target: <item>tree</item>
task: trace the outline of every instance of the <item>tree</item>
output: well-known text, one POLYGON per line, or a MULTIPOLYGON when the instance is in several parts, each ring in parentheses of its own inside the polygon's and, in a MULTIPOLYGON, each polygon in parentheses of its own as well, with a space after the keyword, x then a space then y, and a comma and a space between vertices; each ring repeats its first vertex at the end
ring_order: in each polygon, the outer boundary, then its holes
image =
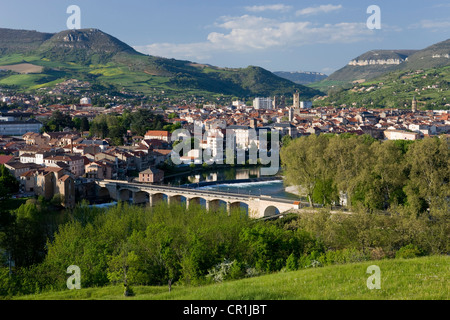
POLYGON ((406 154, 407 162, 407 168, 409 171, 409 180, 405 188, 408 204, 413 213, 418 214, 429 208, 432 214, 439 214, 448 215, 448 200, 450 196, 449 179, 450 181, 450 162, 449 141, 444 138, 428 137, 420 141, 417 141, 410 146, 406 154))
POLYGON ((87 117, 82 117, 81 120, 80 127, 80 131, 82 132, 89 131, 90 127, 89 121, 88 121, 87 117))
POLYGON ((352 134, 341 134, 330 138, 325 158, 329 160, 327 166, 335 184, 338 192, 347 195, 348 199, 351 199, 360 187, 366 181, 369 174, 368 170, 373 162, 373 158, 370 149, 370 140, 365 139, 352 134))
POLYGON ((286 146, 282 148, 280 155, 285 173, 286 180, 289 184, 303 187, 306 191, 311 207, 313 207, 313 194, 317 183, 320 179, 324 179, 327 175, 329 171, 327 167, 327 159, 323 157, 328 143, 328 139, 322 135, 319 136, 314 135, 307 137, 302 137, 293 141, 286 146))
POLYGON ((1 164, 0 167, 0 200, 8 198, 11 194, 16 193, 19 191, 19 183, 17 180, 3 164, 1 164))
POLYGON ((57 110, 52 113, 52 115, 45 124, 43 129, 47 132, 63 131, 62 130, 67 127, 72 128, 75 126, 73 121, 70 115, 68 114, 62 113, 61 111, 57 110))

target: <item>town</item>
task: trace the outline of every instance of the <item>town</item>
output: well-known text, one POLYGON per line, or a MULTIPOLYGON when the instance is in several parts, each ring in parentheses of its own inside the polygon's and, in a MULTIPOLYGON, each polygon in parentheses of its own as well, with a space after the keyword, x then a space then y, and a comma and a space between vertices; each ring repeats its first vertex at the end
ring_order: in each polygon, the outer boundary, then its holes
MULTIPOLYGON (((144 108, 161 117, 166 122, 193 134, 196 129, 202 132, 198 146, 201 150, 194 149, 181 156, 184 164, 202 164, 200 151, 207 150, 214 157, 220 155, 219 163, 223 162, 223 150, 228 146, 225 132, 234 132, 233 142, 238 150, 248 151, 254 142, 259 149, 259 141, 252 138, 251 131, 256 130, 257 136, 262 129, 279 132, 280 140, 323 133, 338 134, 348 133, 359 135, 367 134, 376 139, 385 140, 417 140, 429 136, 448 135, 450 130, 450 119, 448 111, 418 111, 416 98, 411 101, 411 109, 368 109, 343 106, 339 107, 313 107, 313 101, 301 101, 298 93, 293 94, 292 100, 281 97, 264 98, 256 97, 252 104, 237 100, 231 101, 225 105, 208 104, 203 106, 175 105, 163 108, 141 105, 136 106, 121 100, 108 108, 93 106, 90 97, 81 97, 78 104, 39 104, 42 99, 38 96, 17 94, 11 95, 4 91, 0 95, 0 101, 7 106, 18 106, 2 113, 0 120, 0 146, 2 154, 0 161, 20 182, 20 193, 27 195, 43 196, 47 200, 62 196, 62 205, 72 209, 79 200, 86 198, 89 184, 95 180, 125 180, 143 183, 163 183, 165 174, 164 169, 169 164, 173 166, 174 147, 176 143, 168 130, 148 130, 143 137, 128 129, 123 138, 123 144, 118 145, 108 137, 101 137, 84 128, 65 127, 46 133, 44 123, 56 113, 63 114, 73 119, 83 119, 92 122, 96 117, 106 114, 121 114, 125 111, 132 113, 144 108)), ((74 80, 67 83, 78 83, 74 80)))
POLYGON ((450 39, 448 33, 449 4, 418 1, 398 4, 394 1, 374 5, 358 2, 308 3, 303 1, 246 3, 239 1, 114 1, 90 1, 44 5, 35 1, 9 2, 3 8, 0 29, 0 300, 155 300, 149 311, 174 317, 240 315, 273 318, 282 314, 304 314, 311 309, 310 300, 448 300, 449 256, 450 224, 450 39), (292 302, 292 313, 287 303, 271 304, 270 300, 292 302), (301 309, 301 300, 307 301, 309 308, 301 309), (250 300, 256 304, 233 303, 250 300))

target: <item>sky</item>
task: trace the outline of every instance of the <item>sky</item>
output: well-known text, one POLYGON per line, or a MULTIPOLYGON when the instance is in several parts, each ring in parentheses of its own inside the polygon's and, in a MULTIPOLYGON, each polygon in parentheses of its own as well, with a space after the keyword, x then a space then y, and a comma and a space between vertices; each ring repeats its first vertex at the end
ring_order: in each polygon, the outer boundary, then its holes
POLYGON ((0 0, 0 28, 35 30, 42 32, 59 32, 67 29, 67 21, 71 14, 66 12, 69 5, 77 5, 81 11, 81 28, 97 28, 119 39, 145 54, 192 61, 222 67, 238 68, 252 65, 262 67, 270 71, 309 71, 322 72, 328 75, 344 66, 352 59, 370 50, 383 49, 422 49, 433 44, 450 38, 450 3, 446 0, 339 0, 277 0, 273 1, 265 0, 116 0, 0 0), (370 5, 377 5, 380 10, 380 29, 368 29, 367 21, 375 12, 367 10, 370 5))

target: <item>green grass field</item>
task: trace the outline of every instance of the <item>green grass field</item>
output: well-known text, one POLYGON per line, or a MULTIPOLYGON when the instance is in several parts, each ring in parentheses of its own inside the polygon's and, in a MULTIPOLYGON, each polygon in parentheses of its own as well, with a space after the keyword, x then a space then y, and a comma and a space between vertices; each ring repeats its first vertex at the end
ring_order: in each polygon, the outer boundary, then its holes
POLYGON ((48 293, 37 295, 20 297, 17 299, 34 300, 119 300, 127 299, 146 300, 448 300, 450 285, 450 256, 432 256, 412 259, 383 260, 345 265, 339 265, 288 272, 284 272, 252 278, 196 287, 180 286, 173 286, 170 294, 167 287, 133 287, 135 296, 124 298, 122 286, 115 286, 48 293), (370 265, 379 265, 381 272, 381 288, 369 290, 367 286, 367 280, 372 275, 365 272, 370 265))

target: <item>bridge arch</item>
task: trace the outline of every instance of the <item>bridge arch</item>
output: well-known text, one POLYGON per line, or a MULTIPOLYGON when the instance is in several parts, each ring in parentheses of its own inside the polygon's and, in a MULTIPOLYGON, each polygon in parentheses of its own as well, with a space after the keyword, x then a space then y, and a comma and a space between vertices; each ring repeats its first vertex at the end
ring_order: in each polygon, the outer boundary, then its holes
POLYGON ((104 201, 112 199, 108 188, 104 187, 101 187, 98 192, 98 196, 99 200, 104 201))
POLYGON ((205 206, 205 208, 207 204, 207 200, 199 196, 194 196, 196 197, 187 198, 187 207, 192 206, 205 206))
POLYGON ((125 189, 120 189, 118 193, 118 200, 121 201, 128 201, 132 200, 133 196, 133 192, 131 190, 124 188, 125 189))
POLYGON ((164 201, 164 202, 168 203, 169 199, 169 198, 166 194, 162 193, 156 193, 154 194, 150 194, 149 198, 150 202, 149 200, 151 206, 155 206, 158 202, 164 201))
POLYGON ((215 199, 207 201, 207 209, 214 212, 221 211, 226 211, 227 209, 227 202, 223 200, 219 199, 215 199))
POLYGON ((168 196, 168 203, 171 204, 185 204, 187 203, 187 199, 184 195, 178 194, 174 195, 168 196))
POLYGON ((149 203, 150 201, 150 196, 147 192, 143 191, 133 192, 133 203, 136 204, 142 204, 149 203))
POLYGON ((246 202, 240 201, 236 201, 234 202, 229 202, 227 208, 229 212, 237 210, 244 211, 248 216, 249 212, 249 206, 246 202))
POLYGON ((264 217, 274 216, 275 215, 279 215, 281 213, 279 209, 276 207, 272 205, 271 205, 267 207, 266 207, 264 211, 264 217))

